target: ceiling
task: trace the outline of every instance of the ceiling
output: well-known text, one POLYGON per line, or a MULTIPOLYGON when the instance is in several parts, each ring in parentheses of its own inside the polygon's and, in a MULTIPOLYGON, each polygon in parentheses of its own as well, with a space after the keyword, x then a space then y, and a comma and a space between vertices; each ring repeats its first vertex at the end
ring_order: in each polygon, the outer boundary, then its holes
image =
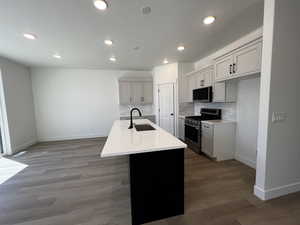
POLYGON ((102 12, 93 7, 93 0, 26 0, 20 1, 0 0, 0 55, 10 58, 29 66, 48 66, 82 68, 146 70, 161 64, 165 57, 171 62, 180 61, 193 62, 262 25, 263 17, 263 0, 107 0, 109 6, 108 10, 102 12), (210 15, 216 16, 217 20, 213 25, 205 26, 202 22, 203 18, 210 15), (26 32, 36 34, 38 38, 34 41, 25 39, 22 34, 26 32), (143 15, 140 9, 146 6, 151 6, 152 12, 148 15, 143 15), (114 41, 114 47, 105 46, 103 40, 108 38, 114 41), (182 43, 186 48, 184 52, 178 52, 176 47, 182 43), (117 62, 113 63, 108 60, 111 55, 116 56, 117 62), (56 59, 51 56, 58 52, 63 59, 56 59), (138 50, 133 49, 138 46, 138 50))

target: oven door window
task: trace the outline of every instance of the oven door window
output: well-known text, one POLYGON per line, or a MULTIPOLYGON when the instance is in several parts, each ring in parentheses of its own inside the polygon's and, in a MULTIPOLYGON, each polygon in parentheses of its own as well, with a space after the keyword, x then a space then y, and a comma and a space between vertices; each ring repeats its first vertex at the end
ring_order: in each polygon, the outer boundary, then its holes
POLYGON ((199 143, 199 130, 194 127, 187 125, 185 125, 185 134, 186 138, 187 138, 192 141, 196 143, 199 143))

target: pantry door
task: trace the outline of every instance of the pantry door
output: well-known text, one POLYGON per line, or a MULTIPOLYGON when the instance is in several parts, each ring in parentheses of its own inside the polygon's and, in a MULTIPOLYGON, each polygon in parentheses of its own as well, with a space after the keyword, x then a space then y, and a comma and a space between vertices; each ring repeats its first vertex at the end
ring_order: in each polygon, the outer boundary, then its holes
POLYGON ((163 84, 159 85, 158 93, 159 99, 159 126, 170 133, 174 135, 175 135, 175 127, 174 98, 174 85, 175 84, 172 83, 168 84, 163 84))

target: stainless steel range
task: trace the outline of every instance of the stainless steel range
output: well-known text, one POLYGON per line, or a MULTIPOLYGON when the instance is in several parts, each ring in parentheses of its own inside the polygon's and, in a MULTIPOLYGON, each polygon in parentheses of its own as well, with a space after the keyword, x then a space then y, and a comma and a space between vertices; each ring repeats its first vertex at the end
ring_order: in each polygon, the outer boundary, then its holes
POLYGON ((201 128, 201 121, 204 120, 220 120, 222 116, 222 110, 220 109, 202 108, 201 110, 201 114, 200 116, 196 116, 186 117, 185 120, 185 141, 190 149, 191 149, 198 153, 201 153, 201 133, 202 135, 201 128))

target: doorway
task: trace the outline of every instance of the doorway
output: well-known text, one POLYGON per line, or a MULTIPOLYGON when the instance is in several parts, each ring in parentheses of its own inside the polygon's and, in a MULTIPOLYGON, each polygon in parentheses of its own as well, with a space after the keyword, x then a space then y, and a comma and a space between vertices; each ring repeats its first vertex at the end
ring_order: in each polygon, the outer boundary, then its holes
POLYGON ((0 69, 0 147, 0 159, 2 155, 8 155, 12 153, 11 150, 11 144, 10 140, 8 123, 6 107, 4 91, 3 78, 3 76, 1 68, 0 69))
POLYGON ((166 84, 162 84, 158 86, 158 99, 159 125, 160 127, 172 134, 175 135, 175 115, 174 110, 175 112, 174 101, 174 85, 173 83, 170 83, 166 84))

